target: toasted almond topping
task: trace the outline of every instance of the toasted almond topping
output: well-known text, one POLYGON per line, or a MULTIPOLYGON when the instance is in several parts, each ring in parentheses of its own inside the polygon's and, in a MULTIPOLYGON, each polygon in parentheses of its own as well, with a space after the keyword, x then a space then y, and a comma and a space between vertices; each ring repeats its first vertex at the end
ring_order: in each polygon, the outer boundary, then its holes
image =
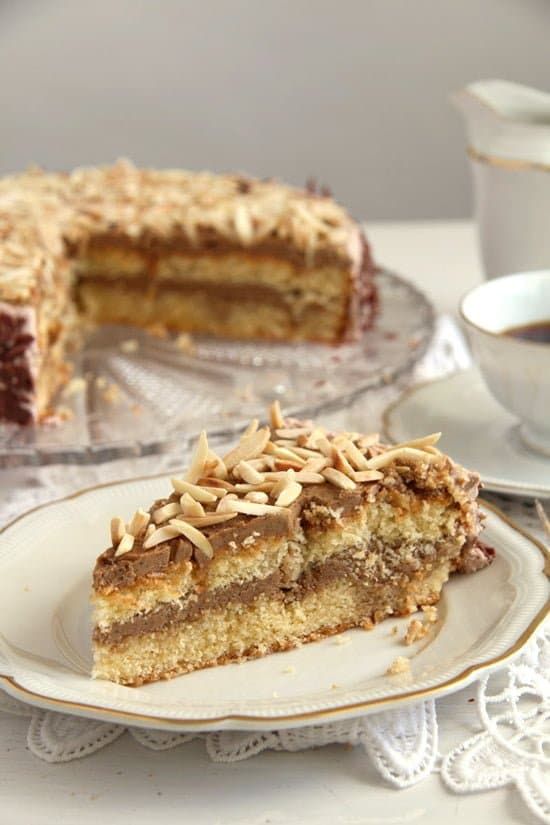
POLYGON ((379 443, 380 440, 379 433, 369 433, 371 434, 362 435, 357 441, 357 445, 360 450, 364 451, 375 444, 379 443))
POLYGON ((275 483, 270 492, 271 498, 277 499, 284 489, 295 481, 295 473, 293 469, 289 469, 281 476, 279 480, 275 483))
MULTIPOLYGON (((237 513, 208 513, 203 516, 199 517, 186 516, 185 522, 196 527, 205 527, 226 522, 236 517, 237 513)), ((178 518, 172 521, 179 522, 178 518)), ((172 524, 171 520, 170 524, 172 524)))
POLYGON ((356 488, 356 483, 346 475, 338 470, 329 467, 321 472, 325 479, 335 486, 347 490, 351 490, 356 488))
POLYGON ((234 491, 234 484, 224 479, 206 476, 198 480, 199 485, 215 495, 220 496, 224 494, 219 491, 224 490, 230 492, 234 491))
POLYGON ((228 511, 231 512, 239 513, 256 516, 260 516, 284 512, 284 508, 267 504, 260 504, 250 501, 235 499, 228 500, 227 498, 223 500, 227 505, 228 511))
POLYGON ((256 470, 260 472, 264 471, 266 469, 270 468, 273 463, 271 456, 261 457, 254 459, 250 459, 247 463, 256 470))
POLYGON ((442 456, 442 452, 440 450, 433 446, 427 446, 422 448, 423 450, 424 451, 434 455, 442 456))
POLYGON ((226 513, 230 512, 228 503, 232 500, 237 500, 238 496, 234 493, 228 493, 225 497, 218 502, 216 509, 216 513, 226 513))
POLYGON ((266 492, 259 491, 253 491, 246 493, 244 499, 259 504, 263 504, 268 502, 269 498, 266 492))
POLYGON ((242 459, 233 470, 233 473, 236 474, 246 482, 252 484, 261 484, 264 480, 264 476, 253 467, 246 461, 242 459))
POLYGON ((355 471, 341 450, 337 447, 333 446, 332 457, 332 461, 334 468, 342 472, 349 477, 352 478, 355 471))
POLYGON ((195 484, 193 484, 181 479, 173 478, 172 480, 172 484, 177 493, 187 493, 197 501, 204 503, 211 503, 217 500, 217 496, 203 487, 195 484))
POLYGON ((151 518, 149 513, 142 510, 143 509, 138 509, 132 519, 128 526, 128 532, 135 537, 139 536, 145 529, 149 523, 151 518))
POLYGON ((326 458, 332 459, 333 446, 331 442, 324 436, 320 436, 316 441, 316 446, 320 453, 322 453, 326 458))
POLYGON ((436 432, 426 436, 400 443, 396 447, 402 448, 406 447, 422 449, 426 447, 432 447, 441 439, 441 432, 436 432))
POLYGON ((312 430, 308 427, 301 427, 297 428, 281 428, 274 430, 277 437, 281 439, 287 439, 294 440, 301 436, 306 436, 310 434, 312 430))
POLYGON ((247 460, 259 457, 264 451, 270 437, 270 433, 269 428, 265 427, 247 436, 243 436, 236 448, 229 452, 224 458, 224 463, 230 472, 240 461, 247 460))
POLYGON ((368 465, 367 460, 365 456, 351 440, 345 439, 342 443, 341 448, 344 453, 355 470, 368 470, 368 465))
MULTIPOLYGON (((227 494, 228 490, 233 490, 233 485, 228 483, 227 488, 224 486, 211 486, 207 483, 202 483, 203 480, 199 479, 198 485, 202 491, 208 493, 212 495, 217 499, 222 498, 227 494)), ((208 479, 204 479, 204 481, 208 482, 208 479)))
POLYGON ((187 491, 180 497, 180 503, 182 512, 185 517, 203 517, 205 514, 204 509, 198 500, 197 502, 187 491))
POLYGON ((125 534, 126 530, 124 522, 121 517, 115 517, 111 519, 110 526, 110 532, 112 545, 115 547, 119 544, 125 534))
POLYGON ((146 529, 145 534, 145 536, 146 540, 150 536, 155 532, 157 528, 156 527, 153 523, 149 523, 149 524, 146 529))
POLYGON ((271 404, 269 412, 271 428, 275 430, 284 428, 285 422, 284 418, 281 411, 280 405, 278 400, 276 400, 271 404))
POLYGON ((185 480, 193 484, 202 476, 205 475, 205 465, 209 456, 209 450, 206 432, 203 430, 200 434, 196 449, 190 466, 185 476, 185 480))
POLYGON ((147 537, 143 545, 143 549, 149 549, 163 542, 168 541, 179 535, 179 532, 173 527, 169 525, 157 529, 147 537))
POLYGON ((363 470, 354 472, 352 477, 354 481, 361 483, 376 481, 383 478, 383 474, 377 470, 363 470))
POLYGON ((277 445, 270 441, 265 448, 266 453, 275 457, 295 463, 299 464, 301 466, 305 465, 305 460, 299 456, 293 451, 277 445))
POLYGON ((307 462, 311 459, 318 459, 323 457, 319 451, 309 449, 297 446, 292 447, 292 451, 302 458, 306 459, 307 462))
POLYGON ((114 557, 116 558, 132 550, 134 543, 134 536, 129 533, 125 533, 120 542, 115 552, 114 557))
POLYGON ((254 433, 258 430, 259 424, 259 423, 258 419, 253 419, 244 431, 243 436, 248 436, 254 433))
POLYGON ((239 483, 235 484, 235 492, 238 494, 250 492, 270 492, 275 482, 266 480, 260 484, 253 484, 239 483))
MULTIPOLYGON (((317 484, 324 483, 325 479, 320 473, 308 471, 302 469, 299 471, 294 473, 294 480, 307 484, 317 484)), ((278 481, 287 477, 288 470, 285 472, 268 472, 264 474, 267 482, 273 483, 278 481)))
POLYGON ((300 483, 293 481, 286 486, 281 492, 275 501, 275 505, 283 507, 289 506, 292 503, 298 498, 302 491, 302 487, 300 483))
POLYGON ((207 537, 195 527, 187 521, 175 519, 170 521, 170 524, 173 528, 178 530, 180 534, 185 536, 188 540, 202 551, 208 559, 213 558, 214 552, 211 544, 207 537))
POLYGON ((181 508, 179 502, 170 502, 154 511, 152 515, 153 521, 157 524, 161 524, 181 512, 181 508))
POLYGON ((314 427, 311 432, 308 436, 300 436, 296 439, 299 446, 313 450, 317 450, 317 442, 319 438, 326 438, 326 432, 325 428, 321 427, 314 427))
POLYGON ((329 459, 322 457, 316 458, 312 458, 307 460, 302 472, 320 473, 324 469, 330 465, 329 459))
POLYGON ((298 471, 304 466, 295 460, 292 461, 287 459, 275 459, 274 466, 274 471, 287 471, 290 469, 298 471))
POLYGON ((216 453, 209 449, 207 460, 205 466, 204 475, 211 475, 217 478, 224 479, 228 479, 228 471, 222 459, 216 453))
POLYGON ((381 469, 398 460, 401 461, 405 460, 430 463, 437 460, 438 456, 414 448, 406 447, 396 447, 380 454, 368 460, 369 469, 381 469))

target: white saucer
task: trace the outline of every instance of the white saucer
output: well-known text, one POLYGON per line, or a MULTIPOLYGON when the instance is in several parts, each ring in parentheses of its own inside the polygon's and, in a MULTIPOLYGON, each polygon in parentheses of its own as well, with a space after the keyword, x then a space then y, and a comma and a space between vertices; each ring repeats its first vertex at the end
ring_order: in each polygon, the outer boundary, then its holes
POLYGON ((418 386, 406 392, 385 411, 383 418, 384 431, 389 441, 400 442, 435 431, 442 431, 441 448, 460 463, 479 472, 486 489, 507 494, 538 497, 550 497, 550 460, 528 449, 520 439, 518 421, 497 403, 489 393, 477 369, 468 369, 446 378, 418 386))

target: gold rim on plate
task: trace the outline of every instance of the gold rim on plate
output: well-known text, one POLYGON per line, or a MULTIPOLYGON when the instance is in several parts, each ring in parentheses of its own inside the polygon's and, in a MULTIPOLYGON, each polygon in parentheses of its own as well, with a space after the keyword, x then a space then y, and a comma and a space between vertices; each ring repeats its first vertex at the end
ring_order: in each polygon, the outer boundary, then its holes
MULTIPOLYGON (((344 716, 358 715, 393 704, 428 698, 433 695, 451 692, 451 688, 458 689, 475 675, 504 663, 520 651, 550 613, 550 598, 515 642, 509 648, 499 655, 468 667, 452 678, 432 687, 407 691, 387 697, 383 697, 321 710, 273 716, 256 716, 245 714, 231 714, 200 719, 177 719, 127 711, 119 711, 96 705, 49 697, 26 688, 9 675, 0 673, 0 683, 9 695, 29 704, 62 712, 106 720, 121 724, 136 725, 146 727, 164 726, 172 728, 203 729, 232 722, 263 725, 267 723, 306 722, 316 723, 344 716)), ((164 477, 166 472, 112 482, 101 483, 37 506, 17 517, 0 529, 0 535, 17 523, 31 514, 55 504, 75 499, 96 490, 136 482, 153 480, 164 477)), ((480 499, 481 504, 496 515, 519 534, 530 541, 540 552, 545 562, 543 574, 550 578, 550 551, 544 544, 501 511, 497 506, 480 499)))

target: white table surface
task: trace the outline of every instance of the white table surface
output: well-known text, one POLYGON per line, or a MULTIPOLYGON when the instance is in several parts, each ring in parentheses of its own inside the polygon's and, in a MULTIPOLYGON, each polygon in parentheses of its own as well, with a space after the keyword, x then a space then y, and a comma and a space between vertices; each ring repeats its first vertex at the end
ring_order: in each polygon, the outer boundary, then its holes
MULTIPOLYGON (((28 720, 0 713, 0 825, 25 825, 105 822, 109 825, 165 823, 223 825, 310 825, 365 825, 407 823, 465 823, 522 823, 526 825, 536 822, 513 789, 501 789, 481 794, 458 796, 446 791, 436 774, 411 789, 398 791, 381 784, 362 749, 334 746, 294 754, 267 752, 241 763, 219 764, 210 762, 200 741, 173 750, 155 753, 140 746, 127 735, 90 757, 64 764, 48 765, 31 755, 25 745, 28 720)), ((368 229, 377 261, 411 279, 429 295, 439 311, 454 313, 460 295, 481 279, 480 268, 473 226, 467 221, 373 224, 368 229)), ((438 702, 442 752, 477 731, 472 711, 475 686, 438 702)))

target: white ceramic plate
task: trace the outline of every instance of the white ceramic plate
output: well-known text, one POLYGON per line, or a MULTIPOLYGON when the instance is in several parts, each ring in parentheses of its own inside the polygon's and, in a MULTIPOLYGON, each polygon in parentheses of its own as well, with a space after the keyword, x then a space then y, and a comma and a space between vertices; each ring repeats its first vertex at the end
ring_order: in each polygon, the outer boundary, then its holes
POLYGON ((164 493, 167 478, 151 478, 102 486, 42 507, 18 519, 3 531, 0 553, 0 683, 11 695, 41 707, 144 727, 184 730, 231 729, 268 729, 305 725, 366 713, 430 695, 440 695, 457 689, 519 651, 548 611, 549 582, 544 573, 544 548, 494 511, 488 509, 485 539, 498 550, 492 566, 472 576, 455 576, 445 589, 432 635, 408 648, 400 641, 409 619, 386 621, 371 631, 356 630, 290 651, 238 665, 217 667, 134 689, 90 679, 89 579, 96 555, 105 546, 106 526, 113 512, 128 513, 164 493), (410 673, 391 677, 384 674, 395 657, 404 655, 410 658, 410 673), (397 623, 400 633, 392 635, 391 630, 397 623))
POLYGON ((508 494, 543 498, 550 497, 550 459, 528 449, 520 439, 518 421, 501 407, 488 391, 478 370, 473 368, 453 374, 449 377, 417 386, 407 391, 384 412, 383 427, 386 437, 393 442, 401 442, 435 431, 442 431, 441 448, 458 462, 479 472, 485 489, 508 494))

